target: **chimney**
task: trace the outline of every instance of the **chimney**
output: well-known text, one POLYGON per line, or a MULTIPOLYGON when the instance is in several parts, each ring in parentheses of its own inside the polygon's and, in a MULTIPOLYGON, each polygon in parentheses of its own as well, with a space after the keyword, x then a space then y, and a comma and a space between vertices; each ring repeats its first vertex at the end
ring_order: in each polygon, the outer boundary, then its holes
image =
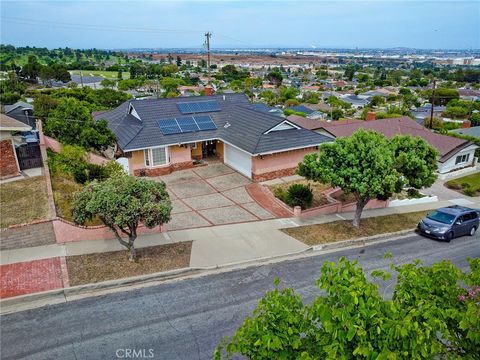
POLYGON ((207 87, 206 85, 204 89, 205 95, 206 96, 212 96, 214 92, 214 90, 212 86, 211 85, 207 85, 207 87))
POLYGON ((376 116, 375 112, 369 111, 366 116, 366 121, 372 121, 376 120, 376 116))
POLYGON ((471 122, 469 120, 465 120, 464 122, 463 120, 463 124, 462 122, 461 128, 470 128, 471 126, 471 122))

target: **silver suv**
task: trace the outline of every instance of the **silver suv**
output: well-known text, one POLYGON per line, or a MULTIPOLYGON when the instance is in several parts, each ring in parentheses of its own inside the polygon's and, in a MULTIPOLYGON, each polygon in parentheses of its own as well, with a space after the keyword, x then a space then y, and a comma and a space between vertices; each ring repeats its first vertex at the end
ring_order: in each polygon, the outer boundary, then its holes
POLYGON ((466 207, 455 205, 435 210, 427 215, 417 226, 419 232, 424 235, 449 242, 455 237, 466 235, 473 236, 479 227, 479 221, 480 211, 466 207))

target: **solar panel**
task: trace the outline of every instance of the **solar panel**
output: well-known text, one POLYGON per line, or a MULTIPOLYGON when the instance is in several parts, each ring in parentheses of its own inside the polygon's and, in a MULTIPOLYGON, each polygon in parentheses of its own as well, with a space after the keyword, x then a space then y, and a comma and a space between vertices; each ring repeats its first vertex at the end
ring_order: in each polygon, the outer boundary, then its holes
POLYGON ((179 126, 175 118, 171 118, 173 119, 163 119, 158 121, 158 124, 162 133, 165 135, 181 133, 182 131, 179 126))
POLYGON ((206 130, 213 130, 217 129, 217 128, 210 116, 196 116, 194 117, 196 124, 197 122, 198 127, 201 131, 206 130))
POLYGON ((211 117, 208 115, 204 115, 202 116, 187 116, 183 117, 175 118, 162 119, 158 120, 158 124, 163 135, 167 135, 174 134, 183 133, 217 129, 217 128, 211 117))
POLYGON ((182 114, 198 113, 207 112, 212 112, 219 111, 221 110, 217 101, 211 100, 207 100, 209 101, 189 102, 185 102, 177 103, 177 106, 182 114))
POLYGON ((185 117, 181 118, 178 118, 176 119, 179 126, 183 133, 184 132, 192 132, 200 130, 193 118, 194 117, 185 117))

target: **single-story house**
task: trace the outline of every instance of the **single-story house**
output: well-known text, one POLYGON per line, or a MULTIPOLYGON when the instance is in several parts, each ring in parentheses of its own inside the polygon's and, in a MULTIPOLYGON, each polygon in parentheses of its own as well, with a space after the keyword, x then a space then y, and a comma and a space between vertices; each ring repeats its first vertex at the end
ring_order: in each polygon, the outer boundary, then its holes
POLYGON ((474 127, 462 128, 458 129, 450 130, 451 133, 455 133, 459 134, 464 135, 475 137, 475 138, 480 139, 480 126, 476 126, 474 127))
POLYGON ((458 89, 460 99, 470 101, 479 101, 480 99, 480 90, 468 89, 458 89))
POLYGON ((19 121, 29 126, 35 130, 36 124, 35 118, 33 113, 34 109, 32 104, 27 103, 23 101, 19 101, 11 105, 4 105, 4 113, 10 117, 19 121))
POLYGON ((349 94, 341 96, 341 100, 351 104, 355 109, 361 109, 365 107, 369 102, 368 100, 364 98, 360 98, 359 96, 352 94, 349 94))
POLYGON ((20 175, 20 169, 14 144, 11 132, 18 131, 28 131, 32 130, 32 127, 4 114, 0 114, 0 178, 3 179, 20 175))
POLYGON ((137 100, 129 100, 115 109, 93 117, 97 119, 107 119, 109 127, 117 137, 118 152, 128 159, 128 170, 131 174, 143 176, 157 176, 167 174, 175 170, 194 167, 194 161, 211 157, 215 157, 247 177, 256 181, 260 181, 293 174, 298 164, 306 154, 315 152, 320 144, 332 140, 328 137, 311 131, 282 118, 263 112, 256 111, 244 94, 218 95, 195 97, 137 100))
POLYGON ((372 121, 354 120, 327 122, 322 122, 318 129, 312 129, 319 133, 330 137, 333 139, 339 137, 347 137, 353 134, 357 129, 362 128, 379 132, 388 137, 392 137, 396 135, 410 135, 415 137, 420 136, 439 151, 438 168, 438 172, 442 174, 454 171, 471 166, 475 166, 477 160, 474 155, 475 151, 479 146, 467 140, 439 134, 430 131, 408 117, 404 117, 376 120, 372 121))

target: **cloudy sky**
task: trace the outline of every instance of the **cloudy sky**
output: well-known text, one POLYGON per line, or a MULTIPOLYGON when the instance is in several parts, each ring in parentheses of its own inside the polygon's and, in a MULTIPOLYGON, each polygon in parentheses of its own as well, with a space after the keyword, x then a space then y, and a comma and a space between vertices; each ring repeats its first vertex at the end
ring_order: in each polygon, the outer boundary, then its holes
POLYGON ((212 32, 212 47, 322 47, 345 48, 366 47, 384 48, 395 47, 473 49, 480 49, 480 1, 402 1, 398 0, 382 1, 245 1, 103 1, 99 0, 69 1, 9 1, 1 0, 1 42, 19 46, 26 45, 47 47, 100 48, 132 48, 187 47, 200 48, 203 43, 203 33, 208 30, 212 32))

